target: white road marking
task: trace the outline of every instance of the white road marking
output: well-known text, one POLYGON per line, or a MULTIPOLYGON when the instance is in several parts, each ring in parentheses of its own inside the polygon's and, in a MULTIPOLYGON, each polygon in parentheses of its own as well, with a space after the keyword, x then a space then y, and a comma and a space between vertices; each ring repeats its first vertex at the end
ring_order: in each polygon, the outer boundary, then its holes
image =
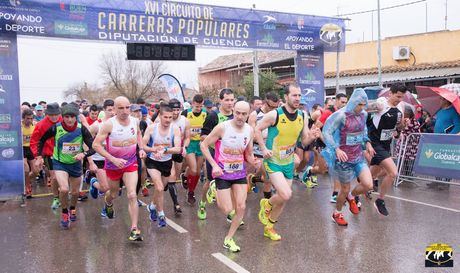
POLYGON ((166 218, 166 221, 169 226, 177 231, 177 232, 182 233, 187 233, 188 231, 183 228, 179 225, 170 219, 168 218, 166 218))
MULTIPOLYGON (((395 199, 400 200, 417 204, 419 204, 432 207, 446 210, 458 213, 460 213, 460 210, 455 209, 446 207, 439 206, 427 203, 417 201, 403 198, 398 197, 389 195, 385 195, 385 197, 387 197, 395 199)), ((373 193, 374 195, 378 195, 378 193, 373 193)))
POLYGON ((251 273, 245 269, 238 264, 231 260, 221 253, 214 253, 211 255, 220 261, 234 271, 238 273, 251 273))

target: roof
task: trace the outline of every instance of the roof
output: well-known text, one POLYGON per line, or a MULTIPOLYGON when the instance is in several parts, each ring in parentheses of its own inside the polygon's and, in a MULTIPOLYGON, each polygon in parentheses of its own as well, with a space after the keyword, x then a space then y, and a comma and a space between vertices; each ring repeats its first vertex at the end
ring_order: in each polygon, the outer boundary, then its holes
MULTIPOLYGON (((217 58, 203 67, 199 69, 200 73, 206 73, 219 70, 224 70, 235 67, 242 66, 252 65, 253 61, 253 52, 247 52, 245 53, 241 53, 222 56, 217 58)), ((259 65, 262 65, 266 63, 270 63, 293 58, 296 56, 296 52, 290 51, 258 51, 258 57, 259 65)))
MULTIPOLYGON (((435 68, 432 66, 429 68, 422 69, 408 70, 403 71, 399 70, 394 71, 390 70, 383 70, 382 77, 382 82, 387 83, 391 83, 399 81, 406 81, 420 79, 430 79, 437 78, 448 77, 456 75, 460 75, 460 64, 459 66, 447 67, 435 68)), ((350 75, 350 74, 342 76, 342 72, 338 84, 343 87, 362 85, 369 85, 367 86, 378 84, 378 78, 377 73, 367 74, 360 74, 350 75)), ((336 86, 336 81, 335 77, 329 77, 325 78, 324 87, 327 88, 331 88, 336 86)))

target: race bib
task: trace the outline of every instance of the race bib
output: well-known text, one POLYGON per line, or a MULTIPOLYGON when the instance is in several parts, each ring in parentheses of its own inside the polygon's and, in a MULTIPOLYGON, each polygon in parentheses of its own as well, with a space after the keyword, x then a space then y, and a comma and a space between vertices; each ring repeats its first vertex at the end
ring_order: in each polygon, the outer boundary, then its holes
POLYGON ((361 144, 363 143, 363 132, 357 132, 355 133, 348 133, 346 136, 346 145, 350 145, 349 146, 361 144))
POLYGON ((280 148, 280 159, 284 159, 288 158, 294 153, 295 149, 295 145, 291 146, 285 146, 280 148))
POLYGON ((63 143, 62 152, 64 154, 75 155, 79 153, 81 146, 79 143, 63 143))
POLYGON ((237 162, 224 162, 224 171, 228 173, 233 173, 231 172, 239 171, 243 170, 243 162, 239 161, 235 161, 237 162))
POLYGON ((380 141, 387 141, 391 139, 392 139, 393 135, 395 131, 395 129, 382 129, 380 137, 380 141))
POLYGON ((191 128, 191 133, 192 135, 196 135, 201 134, 201 128, 191 128))

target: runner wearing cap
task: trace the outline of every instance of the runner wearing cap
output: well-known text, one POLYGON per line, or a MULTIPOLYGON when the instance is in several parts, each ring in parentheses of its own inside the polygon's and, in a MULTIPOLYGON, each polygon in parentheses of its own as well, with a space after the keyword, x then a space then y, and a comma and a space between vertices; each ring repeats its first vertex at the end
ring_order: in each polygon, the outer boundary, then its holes
MULTIPOLYGON (((79 189, 82 177, 82 159, 86 156, 91 156, 94 152, 91 148, 93 140, 91 134, 87 128, 81 125, 76 119, 79 113, 78 109, 71 105, 67 105, 62 108, 63 121, 55 124, 50 127, 40 139, 38 147, 38 154, 41 154, 47 140, 54 138, 55 143, 52 157, 56 178, 59 185, 59 198, 61 203, 62 211, 60 225, 64 228, 69 228, 70 222, 77 221, 76 208, 79 193, 79 189), (70 207, 68 205, 69 183, 71 196, 70 207), (83 142, 89 148, 89 152, 84 152, 83 147, 83 142)), ((38 155, 38 160, 42 157, 38 155)))

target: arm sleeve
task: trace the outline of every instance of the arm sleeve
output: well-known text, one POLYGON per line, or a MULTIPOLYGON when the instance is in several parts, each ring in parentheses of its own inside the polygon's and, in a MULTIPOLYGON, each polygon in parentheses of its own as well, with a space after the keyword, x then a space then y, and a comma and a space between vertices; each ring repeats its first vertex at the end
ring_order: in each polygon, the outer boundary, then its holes
POLYGON ((336 112, 330 116, 327 120, 325 125, 323 128, 323 134, 324 140, 326 145, 334 149, 334 150, 338 148, 340 145, 340 141, 339 139, 335 139, 336 133, 336 131, 340 129, 342 126, 345 117, 342 111, 338 112, 336 112))
POLYGON ((38 142, 37 156, 42 154, 43 150, 45 144, 48 139, 54 137, 56 133, 56 125, 53 125, 42 135, 38 142))
POLYGON ((218 123, 218 118, 216 113, 215 112, 211 112, 211 113, 207 115, 201 132, 201 135, 209 135, 210 133, 218 123))
POLYGON ((87 157, 92 155, 96 153, 95 152, 92 148, 92 144, 94 140, 90 132, 86 127, 82 126, 82 134, 83 140, 86 145, 88 148, 87 154, 86 155, 87 157))
POLYGON ((38 144, 41 137, 42 136, 40 123, 37 123, 33 132, 31 136, 30 143, 30 148, 32 152, 34 157, 36 157, 39 155, 38 152, 38 144))

